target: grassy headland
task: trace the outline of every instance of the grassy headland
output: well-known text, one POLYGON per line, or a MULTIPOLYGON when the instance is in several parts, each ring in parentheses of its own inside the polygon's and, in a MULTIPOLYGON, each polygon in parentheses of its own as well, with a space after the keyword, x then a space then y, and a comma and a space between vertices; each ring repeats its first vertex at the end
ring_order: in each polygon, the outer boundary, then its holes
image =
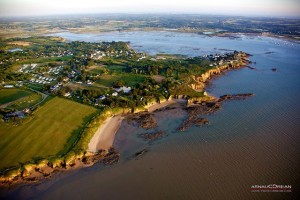
POLYGON ((19 163, 24 163, 33 159, 44 158, 51 156, 55 156, 64 151, 72 146, 74 139, 78 133, 78 130, 83 127, 86 122, 91 115, 96 112, 95 108, 84 105, 68 100, 56 97, 51 100, 34 112, 33 116, 28 118, 25 122, 18 126, 14 126, 1 122, 0 139, 0 157, 1 159, 0 168, 4 168, 19 165, 19 163))
MULTIPOLYGON (((122 42, 103 42, 99 43, 77 42, 68 42, 52 37, 35 37, 33 38, 18 38, 5 41, 1 44, 1 49, 4 53, 0 55, 0 59, 5 61, 1 63, 0 73, 0 80, 15 86, 21 82, 26 87, 43 92, 34 94, 23 100, 15 102, 11 108, 20 110, 30 106, 31 101, 37 101, 39 95, 46 95, 57 96, 40 106, 36 110, 32 109, 30 114, 24 119, 19 119, 12 113, 5 113, 1 122, 0 139, 0 155, 1 161, 0 170, 14 165, 13 170, 5 171, 3 181, 12 181, 16 178, 27 178, 34 170, 46 175, 41 166, 51 168, 52 172, 56 168, 67 168, 75 165, 76 161, 85 162, 90 158, 87 150, 88 144, 100 125, 109 117, 118 114, 144 111, 149 105, 162 102, 174 98, 184 98, 190 102, 209 99, 204 92, 205 83, 208 79, 225 71, 243 66, 248 62, 246 53, 238 52, 229 53, 222 55, 208 55, 200 57, 187 58, 182 56, 172 56, 168 55, 150 56, 143 53, 138 53, 129 47, 128 43, 122 42), (21 51, 11 52, 6 49, 12 45, 23 49, 21 51), (21 41, 26 42, 27 46, 20 46, 21 41)), ((8 101, 21 97, 13 93, 4 97, 2 101, 8 101)))

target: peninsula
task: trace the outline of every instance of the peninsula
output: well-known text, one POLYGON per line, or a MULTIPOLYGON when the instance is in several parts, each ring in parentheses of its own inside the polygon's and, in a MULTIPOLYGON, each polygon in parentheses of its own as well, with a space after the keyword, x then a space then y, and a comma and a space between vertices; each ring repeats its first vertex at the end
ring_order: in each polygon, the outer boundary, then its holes
MULTIPOLYGON (((189 57, 165 54, 152 56, 145 53, 137 52, 130 47, 130 43, 122 42, 71 42, 58 37, 39 36, 35 37, 6 39, 1 41, 0 73, 1 127, 0 133, 1 157, 1 185, 5 187, 15 183, 28 182, 35 182, 46 177, 50 177, 55 172, 91 165, 97 162, 101 162, 108 165, 118 162, 119 154, 117 150, 113 148, 114 137, 124 118, 130 118, 138 123, 140 127, 147 128, 156 124, 150 113, 172 104, 184 102, 184 106, 188 113, 188 118, 178 127, 178 131, 183 131, 194 125, 208 124, 207 120, 198 117, 199 114, 213 112, 220 108, 223 101, 227 99, 239 99, 244 98, 253 94, 229 95, 218 98, 210 96, 205 92, 206 83, 211 79, 229 70, 233 70, 246 66, 249 62, 249 54, 242 52, 234 51, 229 53, 189 57)), ((163 133, 159 132, 152 135, 143 135, 147 138, 161 137, 163 133)))

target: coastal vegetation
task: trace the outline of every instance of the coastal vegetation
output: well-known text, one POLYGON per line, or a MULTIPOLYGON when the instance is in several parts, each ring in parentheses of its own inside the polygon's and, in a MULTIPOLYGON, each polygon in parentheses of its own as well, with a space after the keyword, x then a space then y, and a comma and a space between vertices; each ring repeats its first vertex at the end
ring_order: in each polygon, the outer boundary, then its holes
MULTIPOLYGON (((249 54, 235 51, 231 53, 199 56, 200 57, 186 57, 179 55, 160 55, 152 56, 132 50, 129 43, 123 42, 70 42, 57 37, 41 36, 43 37, 16 38, 5 40, 1 42, 0 64, 2 87, 11 87, 13 88, 0 90, 3 103, 15 101, 1 110, 0 151, 1 162, 0 166, 2 181, 10 183, 17 179, 27 180, 29 176, 35 180, 34 172, 38 172, 44 176, 51 174, 55 169, 69 168, 75 165, 75 161, 90 164, 103 159, 105 163, 114 163, 118 157, 118 153, 114 149, 97 152, 87 152, 87 146, 100 125, 108 118, 114 115, 133 113, 146 110, 150 105, 157 104, 173 99, 185 99, 188 103, 210 101, 216 99, 207 95, 204 89, 207 81, 213 76, 219 75, 225 71, 238 68, 247 65, 249 54), (9 51, 12 46, 19 49, 15 51, 9 51)), ((140 122, 146 127, 153 127, 147 122, 140 122)), ((152 119, 150 115, 145 115, 144 119, 152 119)))

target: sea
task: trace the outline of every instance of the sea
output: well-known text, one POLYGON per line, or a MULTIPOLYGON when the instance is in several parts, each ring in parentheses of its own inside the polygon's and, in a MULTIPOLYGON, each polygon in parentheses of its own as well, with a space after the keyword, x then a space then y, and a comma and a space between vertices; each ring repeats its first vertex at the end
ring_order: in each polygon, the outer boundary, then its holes
POLYGON ((210 125, 201 127, 192 127, 183 133, 175 130, 188 114, 182 110, 172 110, 155 113, 159 126, 155 129, 167 132, 167 137, 149 143, 140 138, 139 134, 147 132, 124 121, 116 135, 114 146, 120 152, 121 158, 120 162, 112 166, 104 166, 99 164, 86 168, 58 174, 50 179, 37 184, 24 185, 8 190, 2 197, 8 199, 129 199, 137 200, 198 199, 295 199, 299 193, 298 186, 300 175, 300 104, 300 44, 293 42, 269 37, 240 35, 234 38, 230 37, 214 37, 190 33, 182 33, 163 31, 144 32, 140 31, 134 32, 115 32, 91 34, 79 34, 67 32, 57 33, 51 35, 63 37, 70 41, 86 41, 90 42, 113 41, 123 41, 130 42, 130 46, 138 52, 145 52, 150 55, 161 54, 178 54, 191 57, 209 54, 232 52, 234 50, 243 51, 251 54, 252 68, 243 68, 227 72, 221 76, 210 81, 206 89, 208 93, 217 97, 226 94, 252 93, 256 95, 245 100, 226 101, 222 106, 222 110, 204 117, 210 121, 210 125), (291 191, 269 190, 253 190, 254 186, 273 185, 291 185, 291 191), (135 153, 143 150, 147 151, 141 156, 135 158, 135 153), (276 67, 276 71, 271 70, 276 67))

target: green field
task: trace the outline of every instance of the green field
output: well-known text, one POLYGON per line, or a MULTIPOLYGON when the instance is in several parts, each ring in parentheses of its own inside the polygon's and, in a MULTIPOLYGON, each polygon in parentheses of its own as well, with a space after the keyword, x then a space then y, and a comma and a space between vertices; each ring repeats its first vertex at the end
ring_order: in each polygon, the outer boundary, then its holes
POLYGON ((31 94, 32 94, 32 92, 24 90, 18 89, 3 89, 1 90, 0 91, 0 105, 3 104, 13 101, 14 101, 23 97, 28 96, 31 94))
POLYGON ((6 167, 18 165, 18 163, 22 163, 39 157, 45 157, 59 154, 64 152, 72 146, 72 141, 77 138, 81 128, 91 117, 96 112, 95 108, 77 103, 66 99, 55 97, 48 102, 33 113, 33 118, 19 126, 14 126, 0 122, 0 169, 6 167))
POLYGON ((116 74, 110 75, 106 74, 101 76, 96 82, 97 83, 104 86, 109 87, 111 87, 115 81, 119 80, 123 80, 124 81, 126 86, 133 86, 137 84, 137 83, 141 83, 149 76, 144 75, 132 74, 120 73, 122 74, 114 75, 116 74))
POLYGON ((34 83, 26 83, 25 86, 34 90, 39 91, 43 91, 43 85, 42 84, 34 83))
POLYGON ((126 72, 126 68, 127 69, 125 66, 119 65, 110 65, 105 67, 111 71, 111 72, 116 73, 121 73, 126 72))
POLYGON ((8 108, 12 108, 18 110, 22 110, 29 107, 34 105, 40 102, 43 98, 41 94, 40 94, 35 93, 31 95, 23 98, 19 100, 18 100, 9 106, 8 108))

